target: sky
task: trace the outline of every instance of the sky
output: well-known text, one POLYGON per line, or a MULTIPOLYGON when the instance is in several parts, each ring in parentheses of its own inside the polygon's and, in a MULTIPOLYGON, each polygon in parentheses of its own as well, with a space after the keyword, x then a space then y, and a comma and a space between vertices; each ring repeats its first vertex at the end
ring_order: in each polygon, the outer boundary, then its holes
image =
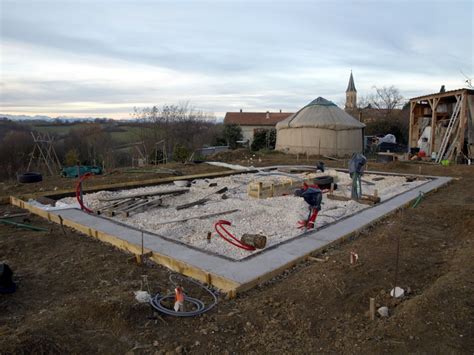
POLYGON ((304 1, 252 1, 68 0, 40 1, 30 0, 0 0, 0 113, 84 117, 130 118, 135 108, 188 102, 196 109, 214 113, 219 119, 228 111, 295 111, 320 95, 343 106, 349 75, 352 69, 359 97, 369 94, 377 87, 395 85, 406 99, 438 91, 442 83, 449 90, 465 87, 465 76, 474 78, 474 0, 304 1))

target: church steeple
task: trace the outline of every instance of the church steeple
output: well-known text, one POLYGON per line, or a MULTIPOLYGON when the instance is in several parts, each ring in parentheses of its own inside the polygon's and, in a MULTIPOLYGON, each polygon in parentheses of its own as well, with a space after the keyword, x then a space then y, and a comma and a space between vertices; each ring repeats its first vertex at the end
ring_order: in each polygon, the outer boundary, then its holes
POLYGON ((357 91, 355 87, 353 75, 351 70, 348 86, 346 90, 346 99, 345 108, 346 110, 355 109, 357 106, 357 91))

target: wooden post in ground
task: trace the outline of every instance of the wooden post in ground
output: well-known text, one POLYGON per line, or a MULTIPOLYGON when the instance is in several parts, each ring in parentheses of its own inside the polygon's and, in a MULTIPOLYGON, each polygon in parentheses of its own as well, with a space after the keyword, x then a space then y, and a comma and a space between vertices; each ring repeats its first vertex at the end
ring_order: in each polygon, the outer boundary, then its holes
MULTIPOLYGON (((436 136, 435 132, 437 116, 437 112, 436 112, 438 104, 440 99, 438 98, 433 98, 432 100, 428 100, 432 110, 431 125, 430 149, 429 154, 430 155, 431 155, 434 149, 435 137, 436 136)), ((427 154, 428 156, 428 151, 427 154)))
MULTIPOLYGON (((468 102, 468 98, 467 91, 465 91, 460 95, 461 97, 462 103, 459 120, 459 137, 457 141, 457 152, 456 156, 453 157, 456 163, 457 163, 457 156, 462 155, 463 146, 464 146, 466 127, 467 129, 467 120, 468 102)), ((455 138, 452 140, 455 141, 455 138)))
POLYGON ((369 308, 370 320, 374 320, 375 318, 375 298, 370 298, 369 301, 369 308))
POLYGON ((61 228, 63 232, 64 235, 66 235, 66 231, 64 227, 63 220, 63 219, 61 215, 58 215, 58 217, 60 221, 61 228))
POLYGON ((395 288, 397 287, 398 281, 399 264, 400 246, 400 235, 401 234, 397 233, 397 240, 396 255, 396 259, 394 281, 394 287, 393 285, 394 292, 394 296, 395 294, 395 288))

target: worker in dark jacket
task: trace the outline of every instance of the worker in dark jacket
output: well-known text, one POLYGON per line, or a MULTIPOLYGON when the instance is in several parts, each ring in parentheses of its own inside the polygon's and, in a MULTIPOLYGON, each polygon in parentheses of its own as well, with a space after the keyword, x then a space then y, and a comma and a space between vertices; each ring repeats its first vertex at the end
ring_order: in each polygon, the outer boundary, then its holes
POLYGON ((304 183, 302 188, 295 190, 295 196, 302 197, 309 206, 309 213, 308 217, 306 221, 299 221, 299 227, 297 228, 314 229, 315 221, 319 211, 321 210, 322 192, 317 185, 308 185, 304 183))

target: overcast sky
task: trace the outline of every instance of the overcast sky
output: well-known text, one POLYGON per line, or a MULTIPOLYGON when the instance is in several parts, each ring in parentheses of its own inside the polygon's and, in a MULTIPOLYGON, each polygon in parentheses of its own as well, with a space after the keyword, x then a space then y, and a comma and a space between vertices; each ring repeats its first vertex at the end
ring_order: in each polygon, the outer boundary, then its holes
POLYGON ((221 118, 226 111, 296 110, 319 95, 342 104, 351 68, 359 95, 366 95, 376 86, 397 86, 405 98, 436 92, 443 83, 449 89, 464 87, 464 74, 474 77, 473 22, 473 0, 457 1, 421 0, 403 1, 170 1, 61 0, 53 1, 0 0, 1 24, 0 89, 2 113, 83 116, 129 117, 134 108, 188 101, 198 109, 214 112, 221 118))

